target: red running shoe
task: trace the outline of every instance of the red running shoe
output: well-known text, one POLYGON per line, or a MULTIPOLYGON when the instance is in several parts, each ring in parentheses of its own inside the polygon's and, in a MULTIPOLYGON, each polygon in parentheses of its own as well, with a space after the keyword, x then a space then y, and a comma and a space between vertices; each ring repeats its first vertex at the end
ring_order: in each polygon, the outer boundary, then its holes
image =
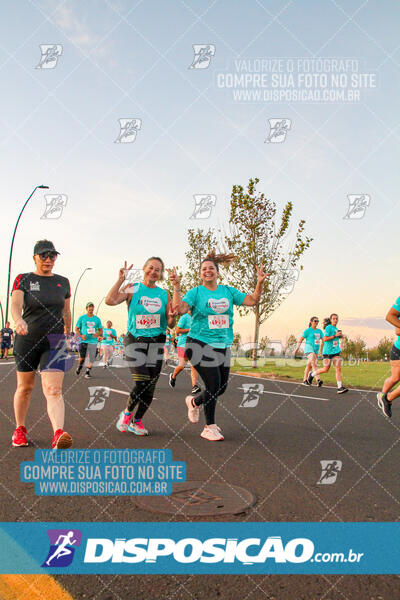
POLYGON ((71 447, 72 445, 72 439, 70 435, 66 432, 61 429, 58 429, 54 434, 52 442, 52 448, 55 449, 66 449, 71 447))
POLYGON ((27 433, 25 426, 18 426, 20 427, 16 428, 12 437, 12 445, 15 447, 24 447, 28 446, 28 443, 26 435, 27 433))

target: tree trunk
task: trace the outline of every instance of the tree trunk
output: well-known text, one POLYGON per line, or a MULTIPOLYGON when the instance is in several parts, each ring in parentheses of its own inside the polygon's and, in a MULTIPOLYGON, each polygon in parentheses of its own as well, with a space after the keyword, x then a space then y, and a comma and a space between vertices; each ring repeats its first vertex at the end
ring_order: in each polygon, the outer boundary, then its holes
POLYGON ((252 368, 257 368, 258 347, 259 333, 259 307, 260 306, 256 305, 255 310, 255 318, 254 339, 254 347, 252 353, 252 368))

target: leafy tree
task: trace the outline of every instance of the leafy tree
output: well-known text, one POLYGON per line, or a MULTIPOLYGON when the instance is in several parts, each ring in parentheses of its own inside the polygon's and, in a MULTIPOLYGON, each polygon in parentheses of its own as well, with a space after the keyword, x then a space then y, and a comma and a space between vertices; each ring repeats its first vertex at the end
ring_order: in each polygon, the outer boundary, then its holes
POLYGON ((366 344, 364 340, 359 336, 358 336, 353 340, 347 336, 343 336, 342 345, 342 353, 345 359, 351 356, 359 358, 363 358, 366 357, 366 344))
POLYGON ((389 338, 385 336, 385 337, 380 340, 377 346, 378 356, 383 359, 385 358, 385 354, 388 357, 390 353, 391 348, 393 344, 393 338, 389 338))
POLYGON ((266 351, 269 345, 271 340, 268 336, 263 336, 259 342, 259 347, 262 351, 266 351))
POLYGON ((216 248, 217 244, 217 239, 214 231, 210 228, 205 231, 199 228, 196 230, 190 228, 188 231, 188 240, 189 250, 185 253, 187 265, 187 269, 185 274, 183 283, 188 290, 201 284, 200 273, 200 268, 201 262, 208 253, 216 248))
MULTIPOLYGON (((234 185, 232 189, 229 225, 230 223, 230 234, 224 236, 225 247, 239 258, 227 271, 227 277, 230 284, 242 290, 253 291, 257 281, 257 266, 263 264, 265 272, 269 274, 265 281, 262 296, 258 305, 254 307, 240 307, 238 312, 242 315, 252 312, 255 316, 253 340, 256 348, 258 343, 260 326, 281 303, 293 289, 293 278, 297 278, 298 270, 303 268, 300 261, 304 253, 309 247, 312 239, 305 235, 305 221, 300 219, 292 243, 287 240, 293 209, 293 203, 288 201, 280 217, 277 213, 276 204, 255 190, 260 179, 250 179, 246 190, 240 185, 234 185)), ((253 356, 253 367, 257 366, 255 350, 253 356)))
POLYGON ((288 353, 286 352, 292 353, 296 347, 297 343, 297 339, 294 334, 290 334, 286 339, 285 343, 284 354, 288 353))

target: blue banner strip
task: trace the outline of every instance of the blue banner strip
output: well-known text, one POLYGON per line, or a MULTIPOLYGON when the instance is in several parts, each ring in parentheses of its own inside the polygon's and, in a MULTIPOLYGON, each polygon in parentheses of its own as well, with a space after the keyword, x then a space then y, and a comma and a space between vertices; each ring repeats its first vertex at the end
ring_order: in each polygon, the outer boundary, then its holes
POLYGON ((4 523, 0 524, 0 572, 4 574, 179 574, 183 573, 214 574, 398 574, 400 570, 400 523, 265 523, 251 522, 241 523, 189 522, 113 523, 109 522, 93 523, 78 522, 74 523, 4 523))

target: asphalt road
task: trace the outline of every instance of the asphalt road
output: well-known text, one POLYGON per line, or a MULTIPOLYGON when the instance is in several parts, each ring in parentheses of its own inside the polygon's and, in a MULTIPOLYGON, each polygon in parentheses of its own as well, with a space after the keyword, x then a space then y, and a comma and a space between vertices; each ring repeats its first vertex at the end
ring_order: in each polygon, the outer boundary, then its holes
MULTIPOLYGON (((200 438, 203 422, 195 426, 188 422, 184 398, 191 388, 188 370, 181 374, 173 391, 169 388, 167 375, 172 369, 165 366, 156 389, 156 398, 143 422, 152 435, 145 437, 119 433, 115 426, 116 418, 125 405, 125 397, 112 391, 101 411, 86 410, 89 400, 88 386, 105 386, 129 392, 131 379, 127 369, 93 368, 93 380, 88 380, 70 371, 65 378, 66 430, 74 437, 74 448, 171 448, 174 460, 187 461, 187 479, 230 483, 250 490, 257 498, 257 503, 243 514, 191 519, 209 521, 393 521, 399 518, 400 485, 398 476, 400 428, 400 404, 391 421, 387 420, 377 408, 375 392, 352 390, 340 396, 332 387, 310 388, 296 383, 264 380, 232 374, 227 392, 220 399, 217 409, 217 422, 224 432, 225 442, 215 444, 200 438), (320 484, 321 461, 336 461, 341 467, 334 484, 320 484), (263 384, 263 393, 246 404, 243 388, 247 384, 263 384)), ((75 598, 106 600, 137 598, 172 600, 212 598, 253 600, 258 598, 283 600, 323 598, 329 600, 352 598, 383 600, 397 597, 400 578, 392 576, 77 576, 56 577, 75 598)), ((2 386, 2 404, 0 410, 0 502, 3 521, 187 521, 182 514, 162 514, 139 507, 134 497, 35 497, 33 484, 21 483, 19 479, 20 460, 33 460, 34 448, 50 448, 51 434, 38 375, 32 399, 27 426, 31 444, 28 448, 12 448, 10 442, 14 426, 12 400, 15 384, 15 368, 12 360, 0 362, 0 379, 2 386)))

